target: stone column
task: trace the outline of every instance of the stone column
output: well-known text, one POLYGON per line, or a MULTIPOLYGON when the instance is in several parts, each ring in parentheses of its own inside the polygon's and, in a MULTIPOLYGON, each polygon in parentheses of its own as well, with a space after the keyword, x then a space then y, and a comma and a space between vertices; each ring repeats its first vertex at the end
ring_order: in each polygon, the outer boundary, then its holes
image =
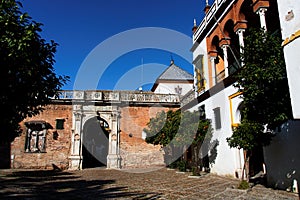
POLYGON ((240 52, 241 53, 243 53, 244 42, 244 38, 243 34, 245 31, 245 29, 238 29, 236 32, 239 38, 240 52))
POLYGON ((227 49, 228 45, 222 45, 221 48, 223 49, 224 59, 224 66, 225 74, 225 78, 229 76, 228 61, 228 54, 227 49))
POLYGON ((215 85, 216 85, 217 80, 216 79, 216 66, 215 61, 216 57, 212 56, 210 56, 211 67, 212 77, 212 86, 211 87, 215 85))
MULTIPOLYGON (((245 29, 239 29, 235 32, 238 34, 239 40, 240 49, 240 53, 243 54, 244 41, 244 37, 243 34, 245 31, 245 29)), ((244 66, 244 62, 242 60, 241 62, 241 66, 244 66)))
POLYGON ((266 31, 267 31, 266 20, 265 15, 265 11, 266 13, 267 9, 268 8, 262 7, 258 9, 256 13, 259 14, 261 27, 262 28, 266 31))
POLYGON ((69 163, 70 166, 69 167, 70 170, 75 170, 82 169, 82 124, 82 119, 83 115, 82 113, 81 106, 80 105, 76 105, 75 107, 74 105, 73 122, 72 134, 71 143, 71 154, 69 158, 70 162, 69 163))
POLYGON ((119 115, 120 115, 117 107, 113 107, 112 113, 111 116, 111 131, 109 135, 109 146, 107 160, 107 168, 109 168, 116 169, 121 168, 120 161, 121 161, 119 147, 119 117, 120 119, 119 115))

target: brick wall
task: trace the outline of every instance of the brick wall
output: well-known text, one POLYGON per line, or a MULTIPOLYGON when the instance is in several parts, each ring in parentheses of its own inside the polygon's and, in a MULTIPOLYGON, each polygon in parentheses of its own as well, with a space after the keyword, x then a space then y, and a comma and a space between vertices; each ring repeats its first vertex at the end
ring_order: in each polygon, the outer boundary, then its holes
POLYGON ((63 169, 68 168, 68 158, 70 150, 71 144, 72 113, 72 105, 52 105, 45 106, 45 110, 40 114, 31 118, 27 118, 20 124, 23 130, 21 135, 14 140, 11 145, 11 155, 13 159, 11 163, 11 168, 45 168, 50 169, 56 166, 63 169), (45 121, 50 124, 53 128, 47 130, 46 139, 46 152, 42 153, 29 153, 25 152, 26 128, 24 124, 26 122, 32 121, 35 120, 41 120, 45 121), (64 129, 60 130, 56 130, 56 119, 64 119, 64 129), (53 133, 57 134, 57 138, 53 137, 53 133))
MULTIPOLYGON (((45 107, 45 110, 40 115, 24 120, 21 124, 23 130, 22 134, 11 143, 11 154, 13 159, 11 163, 11 168, 26 168, 49 169, 53 169, 53 165, 54 165, 62 169, 67 169, 69 164, 68 158, 70 154, 71 142, 72 114, 72 105, 57 105, 53 104, 45 107), (42 153, 31 153, 25 152, 26 129, 25 122, 34 121, 36 120, 45 121, 50 124, 53 128, 47 130, 46 139, 46 152, 42 153), (64 119, 64 129, 60 130, 56 130, 56 119, 64 119), (56 131, 58 135, 56 139, 52 136, 56 131)), ((164 165, 164 152, 160 150, 160 146, 155 146, 151 144, 147 144, 142 137, 143 129, 147 127, 147 124, 151 118, 156 116, 157 112, 170 110, 176 108, 137 106, 120 107, 121 114, 120 129, 120 147, 122 160, 120 165, 124 168, 152 166, 164 165)))
POLYGON ((150 120, 150 118, 155 117, 157 113, 163 110, 167 111, 172 108, 162 107, 155 107, 133 106, 130 106, 121 108, 121 112, 120 131, 121 129, 120 138, 120 147, 122 160, 120 165, 124 168, 138 167, 153 166, 164 165, 164 153, 159 145, 155 146, 151 144, 147 144, 142 137, 142 132, 144 128, 147 128, 147 124, 150 120))

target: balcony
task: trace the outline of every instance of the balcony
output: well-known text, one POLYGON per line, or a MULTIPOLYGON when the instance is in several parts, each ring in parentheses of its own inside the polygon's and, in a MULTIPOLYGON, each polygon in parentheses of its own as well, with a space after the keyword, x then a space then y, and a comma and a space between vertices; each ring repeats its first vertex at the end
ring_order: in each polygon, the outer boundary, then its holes
POLYGON ((201 42, 203 38, 199 38, 201 37, 205 37, 203 33, 204 33, 205 30, 209 25, 212 26, 211 23, 215 24, 216 25, 214 18, 214 17, 218 18, 215 20, 217 20, 222 17, 225 13, 223 12, 219 12, 217 11, 221 10, 221 7, 223 7, 222 9, 227 8, 225 7, 229 7, 236 1, 234 0, 215 0, 213 4, 211 6, 209 10, 200 24, 195 32, 193 36, 193 42, 195 43, 200 40, 201 42))
MULTIPOLYGON (((233 75, 240 69, 241 65, 236 62, 232 63, 234 64, 229 65, 228 70, 229 76, 232 76, 233 75)), ((216 81, 219 82, 226 78, 225 74, 225 70, 222 70, 221 72, 216 75, 216 81)))
POLYGON ((217 83, 221 81, 225 78, 225 70, 222 70, 221 72, 216 75, 216 81, 217 83))

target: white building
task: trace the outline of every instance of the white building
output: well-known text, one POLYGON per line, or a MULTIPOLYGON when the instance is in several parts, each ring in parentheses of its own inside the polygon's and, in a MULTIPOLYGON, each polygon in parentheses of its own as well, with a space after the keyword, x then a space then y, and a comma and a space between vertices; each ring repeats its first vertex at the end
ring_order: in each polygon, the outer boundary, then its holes
POLYGON ((169 66, 156 80, 151 90, 151 91, 155 93, 166 94, 177 94, 182 96, 184 95, 193 89, 193 83, 194 79, 192 75, 186 71, 176 65, 175 65, 173 60, 171 60, 171 62, 169 66))
MULTIPOLYGON (((205 109, 206 117, 212 120, 213 136, 213 140, 218 140, 217 152, 215 157, 210 166, 212 173, 216 173, 222 175, 228 175, 241 178, 244 161, 244 151, 233 148, 230 148, 225 138, 232 136, 232 128, 238 126, 241 117, 240 112, 243 106, 241 95, 233 85, 234 80, 232 75, 239 69, 242 68, 242 63, 238 60, 244 44, 244 35, 249 27, 264 28, 271 32, 280 31, 281 27, 279 22, 277 0, 217 0, 211 6, 207 4, 204 10, 206 15, 199 25, 195 23, 193 29, 193 45, 191 49, 193 54, 194 74, 195 99, 184 103, 182 109, 193 110, 198 110, 200 107, 205 109)), ((296 149, 299 148, 296 141, 299 141, 300 137, 296 130, 300 127, 298 121, 291 121, 282 125, 281 131, 277 133, 270 146, 263 149, 258 149, 250 161, 250 175, 255 175, 258 171, 263 171, 267 173, 268 184, 278 188, 285 189, 291 186, 293 179, 299 179, 300 162, 299 161, 300 156, 296 149)), ((295 49, 299 48, 299 39, 293 38, 292 42, 288 43, 285 48, 286 58, 292 60, 293 65, 287 60, 287 67, 297 68, 295 63, 300 63, 299 56, 297 58, 295 49)), ((296 94, 296 88, 300 85, 290 80, 292 86, 291 93, 294 99, 294 104, 299 101, 300 94, 296 94)), ((299 34, 299 18, 293 22, 298 24, 298 28, 292 31, 285 37, 290 37, 299 34)), ((300 13, 298 3, 296 7, 285 10, 293 9, 295 15, 300 13)), ((298 72, 288 76, 295 78, 300 69, 297 67, 298 72)), ((285 4, 285 0, 281 4, 285 4)))

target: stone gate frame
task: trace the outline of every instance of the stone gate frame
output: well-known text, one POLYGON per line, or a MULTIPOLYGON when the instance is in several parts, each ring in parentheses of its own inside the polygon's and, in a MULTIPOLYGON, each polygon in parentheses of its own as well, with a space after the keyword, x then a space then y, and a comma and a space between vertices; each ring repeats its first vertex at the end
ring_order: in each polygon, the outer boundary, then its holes
POLYGON ((83 128, 86 122, 91 118, 99 116, 107 122, 110 128, 108 142, 107 168, 114 169, 119 169, 121 166, 121 160, 119 147, 120 143, 120 137, 119 133, 120 125, 120 113, 117 106, 108 105, 102 106, 91 105, 75 104, 73 107, 73 122, 71 142, 71 154, 69 158, 70 162, 69 163, 69 169, 74 170, 82 169, 82 164, 83 158, 82 154, 83 140, 83 128))
POLYGON ((94 91, 84 91, 77 90, 73 91, 61 91, 58 101, 72 103, 73 107, 72 123, 71 150, 69 158, 69 170, 78 170, 82 169, 82 165, 83 157, 82 153, 83 141, 83 128, 86 122, 91 118, 99 116, 107 122, 110 128, 108 141, 108 145, 107 168, 113 169, 117 169, 121 168, 120 143, 120 108, 125 106, 144 105, 148 106, 157 105, 171 107, 180 107, 180 99, 179 95, 173 94, 158 94, 150 92, 130 91, 102 91, 98 90, 94 91))

